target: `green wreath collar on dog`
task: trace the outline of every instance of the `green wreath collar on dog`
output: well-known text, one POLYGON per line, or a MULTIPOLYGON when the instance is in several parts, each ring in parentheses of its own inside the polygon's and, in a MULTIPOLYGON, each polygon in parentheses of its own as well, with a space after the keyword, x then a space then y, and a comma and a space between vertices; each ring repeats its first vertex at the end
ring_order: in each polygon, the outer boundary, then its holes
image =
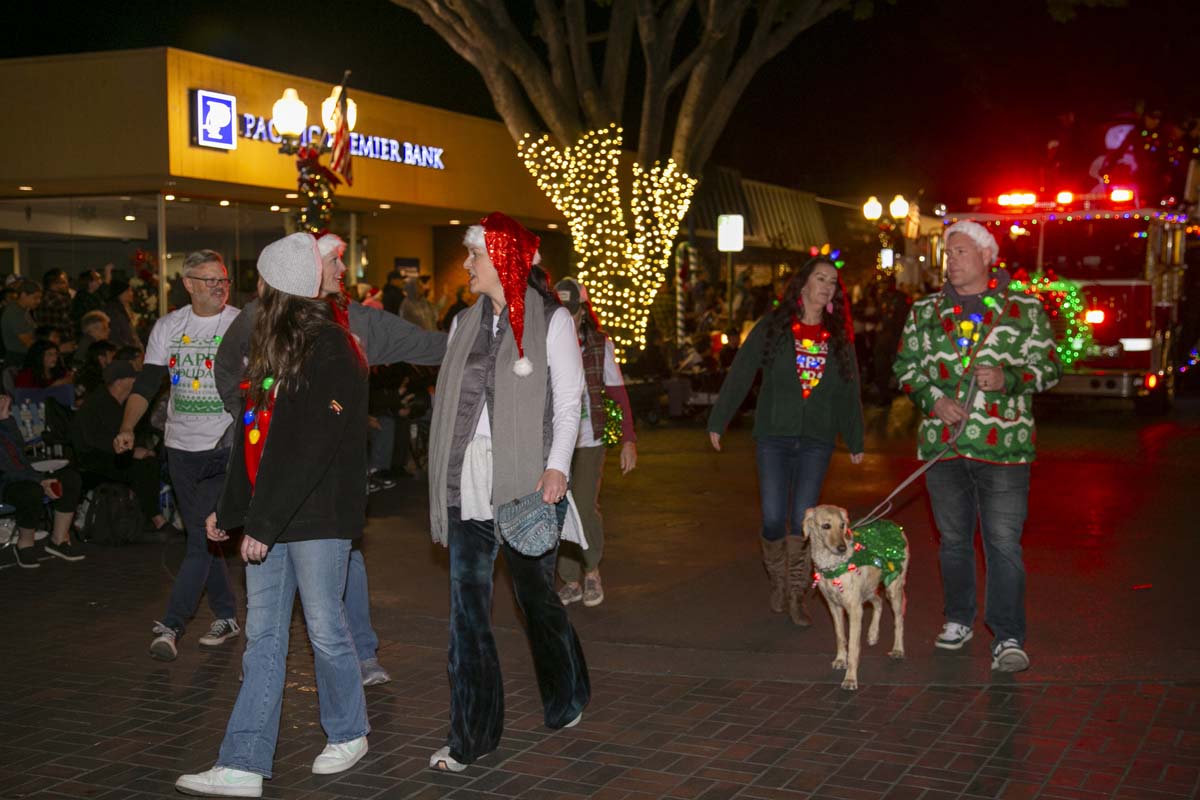
POLYGON ((888 520, 877 520, 851 532, 854 540, 853 554, 849 560, 832 569, 813 571, 814 586, 818 585, 822 579, 829 580, 841 591, 840 577, 861 567, 875 567, 881 570, 883 583, 886 587, 899 576, 903 567, 906 545, 902 527, 888 520))

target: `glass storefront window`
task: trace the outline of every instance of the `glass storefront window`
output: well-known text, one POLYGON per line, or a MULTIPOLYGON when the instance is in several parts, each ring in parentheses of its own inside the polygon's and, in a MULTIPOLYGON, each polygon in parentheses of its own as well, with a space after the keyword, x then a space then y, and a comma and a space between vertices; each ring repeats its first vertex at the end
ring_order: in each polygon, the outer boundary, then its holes
MULTIPOLYGON (((165 266, 160 271, 158 194, 0 199, 0 281, 13 274, 40 282, 48 271, 59 267, 68 273, 74 290, 83 271, 96 270, 116 281, 127 281, 135 287, 135 310, 140 318, 138 328, 144 340, 159 314, 159 276, 167 277, 167 310, 187 304, 189 299, 180 279, 186 255, 201 248, 221 252, 233 280, 230 302, 239 308, 256 294, 257 273, 255 267, 258 254, 267 244, 295 230, 295 207, 273 209, 265 204, 178 195, 164 195, 165 231, 165 266)), ((349 214, 336 212, 330 228, 349 242, 349 214)))

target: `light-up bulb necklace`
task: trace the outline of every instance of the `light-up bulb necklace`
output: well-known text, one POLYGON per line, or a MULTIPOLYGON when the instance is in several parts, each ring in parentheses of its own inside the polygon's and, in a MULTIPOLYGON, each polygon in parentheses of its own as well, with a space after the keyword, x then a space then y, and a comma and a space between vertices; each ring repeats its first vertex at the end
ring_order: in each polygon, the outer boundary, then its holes
MULTIPOLYGON (((177 368, 179 361, 179 353, 174 353, 169 357, 168 366, 171 371, 171 385, 178 385, 181 380, 181 373, 177 368)), ((220 345, 223 336, 215 332, 220 329, 224 308, 216 316, 216 324, 213 329, 213 333, 210 338, 213 345, 220 345)), ((181 345, 187 345, 192 343, 193 339, 187 332, 188 326, 185 326, 185 330, 180 340, 181 345)), ((212 357, 206 357, 204 361, 205 368, 210 374, 213 369, 213 361, 212 357)), ((199 377, 194 377, 191 382, 192 391, 199 391, 201 384, 199 377)), ((194 322, 196 318, 190 306, 188 312, 188 324, 194 322)))

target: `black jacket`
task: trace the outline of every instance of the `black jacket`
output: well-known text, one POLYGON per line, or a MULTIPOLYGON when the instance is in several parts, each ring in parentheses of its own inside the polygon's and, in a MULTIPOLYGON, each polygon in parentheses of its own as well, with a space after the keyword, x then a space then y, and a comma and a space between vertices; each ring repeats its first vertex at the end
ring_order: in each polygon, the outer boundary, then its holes
POLYGON ((306 361, 299 387, 278 393, 253 491, 246 472, 243 427, 239 419, 225 484, 217 509, 218 526, 226 530, 243 527, 248 535, 265 544, 323 539, 353 539, 361 536, 365 525, 366 491, 367 369, 346 331, 332 326, 319 334, 306 361))

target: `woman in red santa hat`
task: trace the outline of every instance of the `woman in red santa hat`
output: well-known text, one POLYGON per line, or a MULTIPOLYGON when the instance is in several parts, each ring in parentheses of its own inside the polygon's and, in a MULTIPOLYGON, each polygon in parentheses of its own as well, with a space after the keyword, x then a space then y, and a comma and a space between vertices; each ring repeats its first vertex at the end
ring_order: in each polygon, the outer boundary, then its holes
POLYGON ((591 696, 583 649, 553 586, 557 546, 536 557, 522 555, 497 535, 496 508, 535 492, 555 507, 564 538, 572 536, 579 519, 569 506, 568 477, 578 430, 584 378, 573 322, 554 294, 529 279, 540 239, 504 214, 494 213, 466 231, 468 288, 484 298, 455 317, 437 386, 430 437, 430 500, 432 537, 449 548, 451 583, 449 670, 451 688, 450 729, 447 744, 430 757, 431 768, 458 772, 497 748, 503 731, 504 703, 502 676, 490 622, 494 561, 498 550, 504 552, 519 607, 524 614, 547 728, 556 729, 577 725, 591 696))

